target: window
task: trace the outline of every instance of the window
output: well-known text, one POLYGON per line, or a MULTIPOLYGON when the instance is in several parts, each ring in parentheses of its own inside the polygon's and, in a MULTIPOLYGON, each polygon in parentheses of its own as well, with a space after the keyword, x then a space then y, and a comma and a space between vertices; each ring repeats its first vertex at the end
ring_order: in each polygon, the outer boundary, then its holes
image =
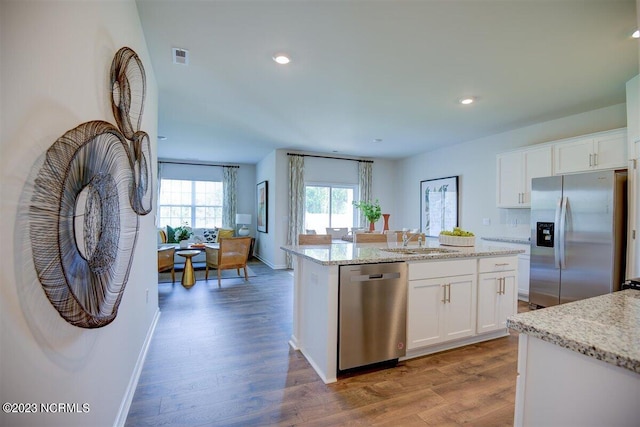
POLYGON ((355 210, 352 203, 356 192, 357 186, 351 185, 332 185, 310 184, 305 186, 305 229, 311 229, 320 234, 325 234, 327 227, 353 227, 355 222, 355 210))
POLYGON ((172 227, 180 226, 186 222, 194 228, 210 228, 222 226, 222 212, 223 186, 222 182, 162 179, 159 201, 159 226, 168 225, 172 227))

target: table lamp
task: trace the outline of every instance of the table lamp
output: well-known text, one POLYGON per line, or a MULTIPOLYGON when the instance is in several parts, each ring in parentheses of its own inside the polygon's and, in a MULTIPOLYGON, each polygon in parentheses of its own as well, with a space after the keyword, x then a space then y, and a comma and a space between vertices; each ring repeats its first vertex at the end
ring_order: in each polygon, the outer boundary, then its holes
POLYGON ((251 224, 252 220, 252 218, 250 214, 236 214, 236 222, 238 225, 242 225, 238 230, 238 235, 241 236, 247 236, 251 233, 250 232, 249 228, 245 225, 250 224, 251 224))

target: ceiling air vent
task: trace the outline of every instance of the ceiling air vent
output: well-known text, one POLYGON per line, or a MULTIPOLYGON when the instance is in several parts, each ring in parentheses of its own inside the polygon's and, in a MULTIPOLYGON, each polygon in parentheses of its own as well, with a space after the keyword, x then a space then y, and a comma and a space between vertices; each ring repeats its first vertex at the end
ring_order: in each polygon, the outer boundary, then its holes
POLYGON ((177 48, 172 48, 173 58, 173 63, 176 64, 188 65, 189 63, 189 51, 185 49, 177 48))

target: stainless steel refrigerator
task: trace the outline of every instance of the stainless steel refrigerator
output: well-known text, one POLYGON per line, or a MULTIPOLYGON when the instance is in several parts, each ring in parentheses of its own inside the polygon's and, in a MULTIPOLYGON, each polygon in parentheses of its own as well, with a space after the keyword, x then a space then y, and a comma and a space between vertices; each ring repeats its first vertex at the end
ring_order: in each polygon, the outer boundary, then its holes
POLYGON ((626 171, 601 171, 581 174, 536 178, 532 179, 531 206, 531 257, 529 302, 533 305, 546 307, 609 293, 618 290, 624 278, 626 251, 626 171))

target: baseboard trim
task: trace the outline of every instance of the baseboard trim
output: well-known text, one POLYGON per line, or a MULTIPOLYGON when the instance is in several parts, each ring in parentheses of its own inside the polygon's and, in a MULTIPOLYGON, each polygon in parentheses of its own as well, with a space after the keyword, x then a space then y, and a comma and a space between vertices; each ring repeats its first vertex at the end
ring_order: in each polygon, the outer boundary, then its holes
POLYGON ((135 392, 150 345, 153 336, 160 317, 160 310, 157 308, 152 322, 147 332, 147 335, 139 355, 120 407, 114 426, 123 427, 125 424, 128 414, 135 392))
POLYGON ((258 259, 263 263, 270 267, 271 269, 276 270, 283 269, 287 269, 287 266, 285 265, 274 264, 264 259, 257 254, 254 254, 254 257, 258 259))

